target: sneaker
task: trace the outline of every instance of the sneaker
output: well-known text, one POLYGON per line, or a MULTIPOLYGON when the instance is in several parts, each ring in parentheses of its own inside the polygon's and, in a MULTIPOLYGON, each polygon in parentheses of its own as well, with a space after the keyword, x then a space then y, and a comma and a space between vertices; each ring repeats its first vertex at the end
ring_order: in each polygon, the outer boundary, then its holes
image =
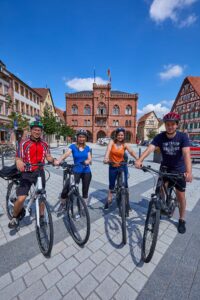
POLYGON ((104 209, 105 210, 107 210, 112 203, 112 202, 107 201, 105 204, 104 209))
POLYGON ((13 217, 8 224, 8 226, 10 229, 17 228, 19 225, 19 220, 17 218, 13 217))
POLYGON ((178 227, 178 231, 180 234, 184 234, 186 232, 186 228, 185 224, 186 224, 185 220, 179 219, 178 227))
POLYGON ((64 203, 62 202, 60 202, 60 204, 57 210, 57 213, 61 213, 64 212, 66 207, 64 203))

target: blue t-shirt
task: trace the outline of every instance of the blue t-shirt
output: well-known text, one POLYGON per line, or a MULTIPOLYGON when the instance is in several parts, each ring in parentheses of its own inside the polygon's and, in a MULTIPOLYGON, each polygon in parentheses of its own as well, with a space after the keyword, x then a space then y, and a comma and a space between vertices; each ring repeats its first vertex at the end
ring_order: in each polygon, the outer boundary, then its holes
POLYGON ((71 144, 68 148, 72 150, 73 160, 74 160, 74 164, 78 164, 79 165, 75 166, 73 171, 76 173, 86 173, 91 172, 90 167, 89 165, 85 165, 81 164, 83 162, 88 159, 88 154, 90 151, 90 147, 86 145, 84 149, 85 150, 80 151, 76 144, 71 144))
POLYGON ((162 154, 162 161, 161 165, 168 167, 169 171, 174 171, 182 173, 184 173, 186 170, 185 164, 182 152, 182 148, 191 146, 190 145, 188 136, 184 133, 177 131, 175 136, 171 139, 167 137, 166 132, 163 132, 157 135, 153 140, 151 144, 155 146, 159 147, 162 154))

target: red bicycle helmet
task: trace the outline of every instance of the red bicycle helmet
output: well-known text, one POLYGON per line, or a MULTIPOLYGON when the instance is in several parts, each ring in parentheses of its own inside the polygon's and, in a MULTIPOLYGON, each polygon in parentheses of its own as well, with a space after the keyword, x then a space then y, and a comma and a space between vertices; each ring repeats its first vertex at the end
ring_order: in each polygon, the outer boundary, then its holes
POLYGON ((170 112, 166 114, 163 118, 163 122, 172 121, 176 121, 174 122, 179 123, 180 119, 180 115, 174 112, 170 112))

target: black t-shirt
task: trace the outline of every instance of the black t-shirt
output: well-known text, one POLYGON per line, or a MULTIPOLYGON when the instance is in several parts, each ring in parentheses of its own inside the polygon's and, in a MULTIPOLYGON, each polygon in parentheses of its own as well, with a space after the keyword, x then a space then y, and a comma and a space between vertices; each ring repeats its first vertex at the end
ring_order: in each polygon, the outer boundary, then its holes
POLYGON ((189 140, 187 135, 184 133, 177 131, 175 136, 172 138, 168 138, 165 131, 157 135, 153 140, 151 144, 155 146, 160 148, 162 155, 162 161, 161 165, 167 166, 168 167, 170 171, 176 171, 181 173, 186 171, 185 163, 184 160, 182 152, 182 148, 191 146, 190 145, 189 140))

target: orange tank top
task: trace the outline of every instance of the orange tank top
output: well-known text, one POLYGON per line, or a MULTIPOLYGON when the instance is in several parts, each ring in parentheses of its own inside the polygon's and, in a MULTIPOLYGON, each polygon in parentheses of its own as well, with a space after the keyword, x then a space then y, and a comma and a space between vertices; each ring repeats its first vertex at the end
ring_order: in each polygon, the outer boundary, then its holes
MULTIPOLYGON (((109 157, 109 160, 113 162, 119 162, 119 163, 123 161, 124 161, 124 159, 125 147, 123 143, 122 146, 118 148, 116 144, 114 142, 113 145, 112 145, 109 157)), ((115 167, 119 166, 117 164, 113 166, 115 167)))

